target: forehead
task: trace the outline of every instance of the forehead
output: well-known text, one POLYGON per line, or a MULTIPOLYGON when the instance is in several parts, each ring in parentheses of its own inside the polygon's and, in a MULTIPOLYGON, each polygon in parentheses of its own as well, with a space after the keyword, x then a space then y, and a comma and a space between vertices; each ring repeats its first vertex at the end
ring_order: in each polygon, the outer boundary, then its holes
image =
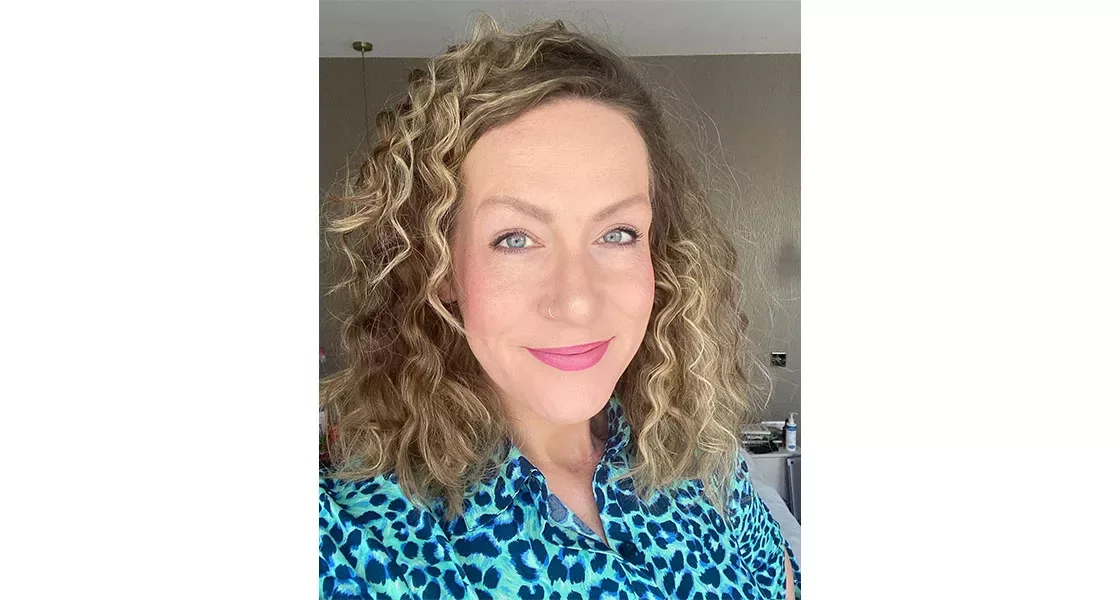
POLYGON ((510 123, 490 130, 481 136, 461 165, 467 209, 492 194, 508 194, 545 202, 554 201, 566 202, 579 198, 597 202, 596 197, 611 199, 647 191, 649 179, 648 156, 642 136, 627 116, 615 109, 588 100, 561 100, 529 111, 510 123))

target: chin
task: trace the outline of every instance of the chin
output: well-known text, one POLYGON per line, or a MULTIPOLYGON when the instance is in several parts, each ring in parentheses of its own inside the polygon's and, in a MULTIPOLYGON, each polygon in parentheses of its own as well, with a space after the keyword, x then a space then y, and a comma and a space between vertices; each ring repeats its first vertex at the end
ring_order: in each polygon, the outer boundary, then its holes
POLYGON ((543 419, 562 425, 584 422, 598 414, 608 402, 617 380, 617 376, 611 381, 589 383, 585 382, 568 385, 552 382, 547 387, 530 395, 531 409, 543 419))

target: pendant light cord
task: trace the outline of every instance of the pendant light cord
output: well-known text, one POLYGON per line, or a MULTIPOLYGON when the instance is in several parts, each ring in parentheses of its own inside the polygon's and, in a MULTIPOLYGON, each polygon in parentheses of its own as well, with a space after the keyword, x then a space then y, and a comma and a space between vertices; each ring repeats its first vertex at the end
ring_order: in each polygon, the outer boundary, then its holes
POLYGON ((363 96, 363 111, 365 128, 363 137, 366 148, 370 146, 369 102, 368 104, 368 87, 366 75, 366 52, 372 49, 372 45, 368 42, 364 41, 355 41, 352 45, 353 49, 361 52, 361 80, 363 96))

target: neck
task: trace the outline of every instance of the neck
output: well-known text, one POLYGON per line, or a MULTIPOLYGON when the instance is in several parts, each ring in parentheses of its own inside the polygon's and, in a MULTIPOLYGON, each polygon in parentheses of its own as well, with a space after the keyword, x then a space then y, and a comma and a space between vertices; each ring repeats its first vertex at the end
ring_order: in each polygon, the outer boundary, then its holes
POLYGON ((583 472, 597 465, 602 455, 606 437, 606 409, 591 419, 577 423, 560 425, 542 419, 530 411, 511 411, 514 441, 521 453, 541 471, 560 470, 572 472, 583 472))

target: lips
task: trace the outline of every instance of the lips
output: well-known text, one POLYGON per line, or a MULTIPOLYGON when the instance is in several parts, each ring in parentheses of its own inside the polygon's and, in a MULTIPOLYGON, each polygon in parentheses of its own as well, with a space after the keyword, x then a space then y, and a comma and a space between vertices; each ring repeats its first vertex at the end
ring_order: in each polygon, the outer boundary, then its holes
POLYGON ((609 339, 585 344, 564 347, 542 348, 529 348, 530 351, 561 355, 572 355, 584 353, 598 346, 609 342, 612 338, 609 339))
POLYGON ((526 348, 532 355, 543 363, 563 371, 575 371, 587 369, 598 363, 605 354, 613 337, 604 341, 581 345, 546 349, 526 348))

